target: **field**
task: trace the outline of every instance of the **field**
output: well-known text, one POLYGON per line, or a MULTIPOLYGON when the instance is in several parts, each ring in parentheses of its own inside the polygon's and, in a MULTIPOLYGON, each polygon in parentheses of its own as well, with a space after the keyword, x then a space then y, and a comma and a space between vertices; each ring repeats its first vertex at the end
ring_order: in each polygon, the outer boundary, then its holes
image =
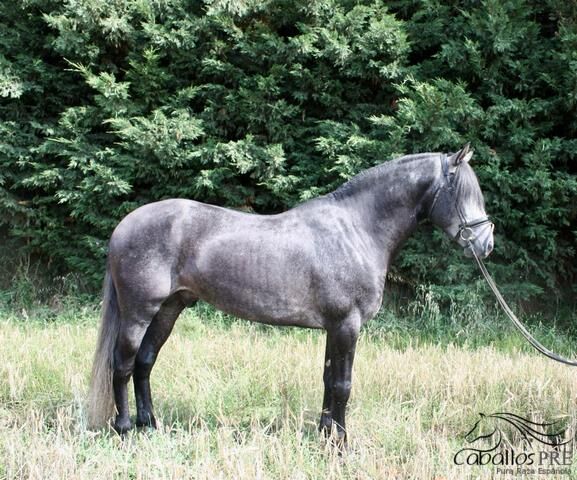
MULTIPOLYGON (((465 323, 444 334, 443 341, 418 326, 399 324, 387 327, 382 319, 363 331, 355 359, 353 389, 348 411, 349 449, 342 456, 321 438, 316 429, 322 396, 321 374, 324 350, 324 333, 306 330, 273 328, 232 320, 204 306, 183 313, 153 372, 152 385, 160 430, 132 432, 123 440, 110 431, 90 431, 86 429, 83 406, 96 334, 98 312, 94 306, 73 306, 51 316, 36 316, 25 311, 5 311, 0 321, 0 478, 143 479, 187 478, 204 479, 270 479, 347 478, 433 479, 502 478, 494 466, 455 466, 453 455, 466 444, 463 437, 479 417, 478 412, 510 411, 539 420, 574 419, 577 402, 577 371, 543 358, 528 350, 513 332, 490 334, 473 325, 469 332, 465 323)), ((559 336, 546 339, 569 354, 568 341, 559 336)), ((538 478, 570 478, 566 475, 542 475, 538 478)), ((548 329, 535 325, 542 337, 548 329)))

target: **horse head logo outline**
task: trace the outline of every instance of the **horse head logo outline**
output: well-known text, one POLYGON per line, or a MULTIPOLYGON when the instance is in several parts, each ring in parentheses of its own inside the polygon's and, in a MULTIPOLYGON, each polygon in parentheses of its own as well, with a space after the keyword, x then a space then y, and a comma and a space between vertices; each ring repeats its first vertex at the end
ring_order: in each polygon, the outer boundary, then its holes
POLYGON ((573 440, 572 436, 566 437, 567 428, 559 427, 560 421, 540 423, 535 422, 515 414, 504 412, 489 414, 479 413, 479 418, 471 429, 465 435, 465 440, 472 446, 463 450, 474 450, 485 453, 496 450, 503 443, 512 444, 507 432, 516 432, 523 441, 525 448, 532 449, 535 442, 556 448, 567 444, 573 440))

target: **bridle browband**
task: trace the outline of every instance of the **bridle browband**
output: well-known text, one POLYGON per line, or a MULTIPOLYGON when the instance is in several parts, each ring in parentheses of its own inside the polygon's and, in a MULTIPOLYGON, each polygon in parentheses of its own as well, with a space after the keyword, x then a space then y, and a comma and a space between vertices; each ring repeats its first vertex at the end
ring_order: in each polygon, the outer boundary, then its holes
POLYGON ((449 163, 447 155, 440 153, 440 158, 444 181, 438 186, 433 198, 431 206, 429 210, 429 218, 430 218, 442 190, 445 188, 454 202, 456 210, 460 221, 459 228, 453 240, 461 239, 465 242, 471 242, 476 238, 472 229, 484 225, 489 225, 494 229, 494 225, 488 216, 484 216, 470 221, 467 221, 459 203, 459 199, 455 187, 455 180, 456 172, 449 171, 449 163))

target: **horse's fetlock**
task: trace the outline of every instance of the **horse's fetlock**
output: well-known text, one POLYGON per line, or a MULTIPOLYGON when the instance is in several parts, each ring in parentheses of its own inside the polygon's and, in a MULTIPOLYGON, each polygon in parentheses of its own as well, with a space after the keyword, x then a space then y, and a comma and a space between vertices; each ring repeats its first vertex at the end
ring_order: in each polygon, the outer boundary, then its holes
POLYGON ((136 421, 135 423, 136 427, 147 427, 155 429, 157 428, 157 424, 156 420, 154 416, 151 412, 138 412, 136 421))
POLYGON ((114 423, 113 429, 120 435, 123 436, 132 428, 132 425, 130 419, 126 417, 117 417, 114 423))

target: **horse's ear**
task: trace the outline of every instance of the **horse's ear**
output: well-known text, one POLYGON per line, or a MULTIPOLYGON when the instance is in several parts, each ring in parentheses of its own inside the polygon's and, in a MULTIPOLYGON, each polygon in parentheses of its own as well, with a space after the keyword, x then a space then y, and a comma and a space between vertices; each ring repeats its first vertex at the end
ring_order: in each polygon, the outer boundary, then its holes
POLYGON ((459 165, 463 163, 468 163, 472 157, 474 151, 470 149, 470 145, 468 142, 463 148, 449 157, 449 164, 451 173, 454 173, 459 165))

